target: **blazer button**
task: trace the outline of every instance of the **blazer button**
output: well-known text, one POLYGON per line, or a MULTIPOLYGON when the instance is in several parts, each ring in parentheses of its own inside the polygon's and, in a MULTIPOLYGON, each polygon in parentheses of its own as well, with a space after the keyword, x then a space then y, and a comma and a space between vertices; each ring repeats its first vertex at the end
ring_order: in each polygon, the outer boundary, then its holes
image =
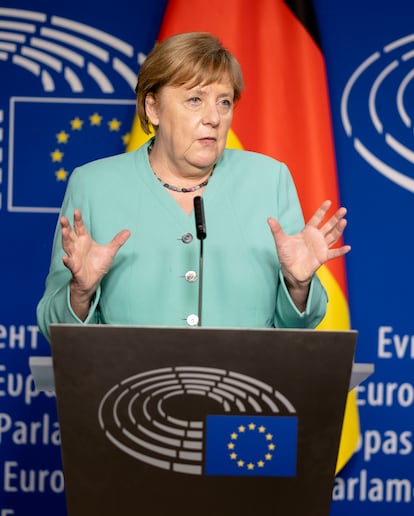
POLYGON ((190 233, 186 233, 182 235, 181 239, 183 243, 187 244, 191 243, 193 239, 193 235, 190 233))
POLYGON ((189 326, 196 326, 198 323, 199 319, 197 315, 195 314, 191 314, 187 316, 186 321, 189 326))
POLYGON ((194 282, 197 281, 197 273, 194 271, 188 271, 185 273, 185 277, 186 281, 190 282, 194 282))

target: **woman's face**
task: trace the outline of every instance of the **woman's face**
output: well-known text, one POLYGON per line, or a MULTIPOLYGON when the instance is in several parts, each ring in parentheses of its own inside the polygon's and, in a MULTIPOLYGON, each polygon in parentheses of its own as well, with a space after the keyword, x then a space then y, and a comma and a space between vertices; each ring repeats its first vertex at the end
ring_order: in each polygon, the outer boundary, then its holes
POLYGON ((224 150, 233 115, 233 100, 234 94, 232 84, 226 80, 206 85, 198 85, 189 89, 187 85, 175 86, 165 86, 155 95, 148 95, 146 101, 147 116, 153 125, 157 127, 156 136, 157 151, 163 153, 163 159, 168 159, 168 164, 173 166, 175 170, 180 171, 185 175, 195 174, 204 172, 212 167, 217 161, 224 150))

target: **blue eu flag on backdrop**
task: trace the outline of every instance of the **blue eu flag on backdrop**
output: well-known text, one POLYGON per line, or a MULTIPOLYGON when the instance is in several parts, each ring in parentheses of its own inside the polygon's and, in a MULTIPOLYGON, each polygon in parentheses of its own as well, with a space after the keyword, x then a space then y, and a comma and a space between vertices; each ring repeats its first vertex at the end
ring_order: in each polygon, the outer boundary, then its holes
POLYGON ((13 207, 25 211, 58 211, 63 199, 69 177, 74 168, 89 161, 125 151, 125 147, 123 139, 130 130, 135 110, 135 100, 99 99, 68 99, 38 98, 14 98, 12 113, 14 132, 10 175, 13 179, 13 207))
POLYGON ((283 416, 235 416, 207 415, 206 432, 205 475, 249 476, 265 476, 292 477, 296 475, 297 429, 297 417, 283 416))

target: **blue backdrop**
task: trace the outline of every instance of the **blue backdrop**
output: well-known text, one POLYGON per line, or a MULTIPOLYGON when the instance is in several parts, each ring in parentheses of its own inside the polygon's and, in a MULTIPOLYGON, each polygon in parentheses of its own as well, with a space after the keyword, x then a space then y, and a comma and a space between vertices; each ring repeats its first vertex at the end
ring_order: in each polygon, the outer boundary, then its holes
POLYGON ((414 245, 412 235, 414 176, 414 140, 413 135, 414 99, 414 33, 412 24, 414 4, 408 0, 385 1, 351 0, 336 2, 317 0, 316 4, 327 64, 341 196, 343 202, 349 209, 349 226, 345 236, 353 248, 347 259, 347 273, 352 327, 359 330, 357 361, 375 363, 375 374, 359 387, 358 396, 361 424, 360 449, 336 481, 332 514, 413 515, 413 410, 414 396, 413 373, 414 343, 412 294, 414 285, 412 266, 414 245))
MULTIPOLYGON (((0 516, 38 514, 44 516, 64 514, 64 499, 55 398, 35 391, 28 365, 28 356, 49 354, 49 347, 36 327, 35 308, 42 293, 50 255, 51 241, 67 178, 74 165, 124 150, 134 111, 134 80, 140 63, 155 42, 166 1, 118 0, 116 6, 108 0, 57 2, 50 0, 17 0, 0 3, 0 237, 1 244, 0 357, 0 516)), ((375 363, 375 374, 357 389, 362 431, 359 450, 335 481, 331 515, 413 515, 414 470, 412 466, 414 385, 413 380, 414 338, 411 294, 414 290, 412 270, 413 249, 414 131, 414 5, 411 0, 337 0, 315 0, 328 72, 341 198, 350 211, 346 240, 353 248, 346 260, 352 328, 359 330, 357 361, 375 363)))

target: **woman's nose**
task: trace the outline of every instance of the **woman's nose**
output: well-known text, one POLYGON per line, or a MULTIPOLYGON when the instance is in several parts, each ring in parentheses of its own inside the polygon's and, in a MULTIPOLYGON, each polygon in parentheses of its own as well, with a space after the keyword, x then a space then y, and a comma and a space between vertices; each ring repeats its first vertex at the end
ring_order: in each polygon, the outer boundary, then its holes
POLYGON ((203 123, 206 124, 210 124, 214 126, 218 125, 220 121, 220 116, 218 108, 218 107, 215 101, 211 103, 206 103, 203 115, 203 123))

